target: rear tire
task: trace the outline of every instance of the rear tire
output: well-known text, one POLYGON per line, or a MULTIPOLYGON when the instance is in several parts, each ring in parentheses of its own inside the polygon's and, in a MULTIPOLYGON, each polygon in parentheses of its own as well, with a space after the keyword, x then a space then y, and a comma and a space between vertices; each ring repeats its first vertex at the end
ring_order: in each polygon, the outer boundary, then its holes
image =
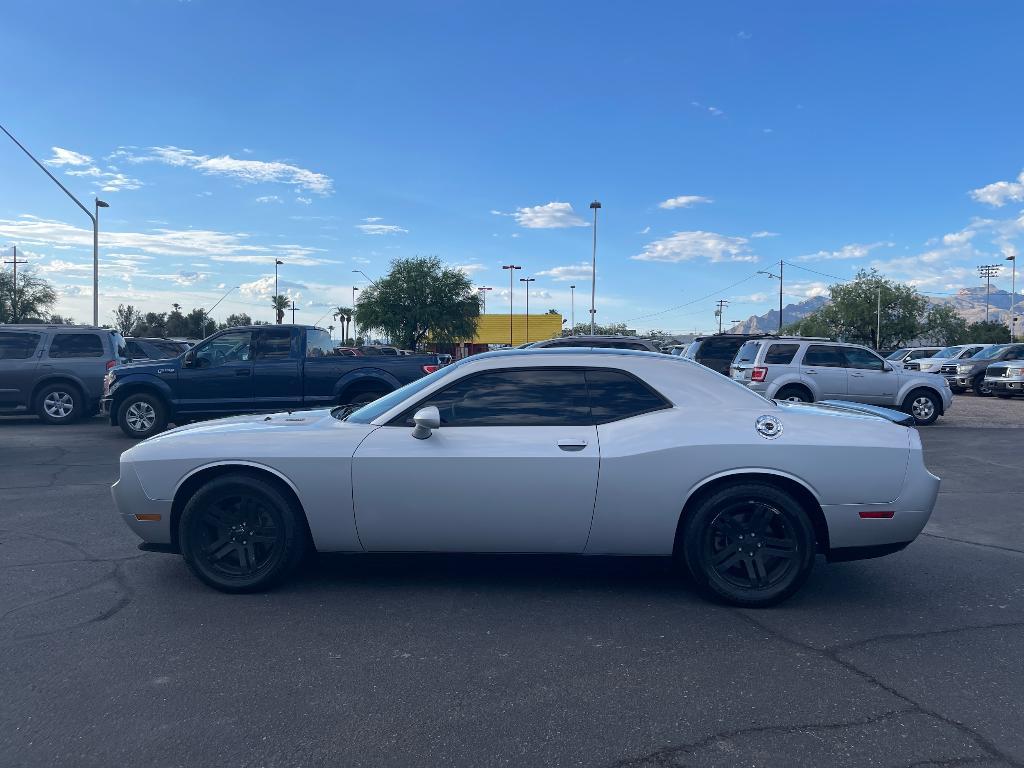
POLYGON ((199 488, 188 502, 179 521, 179 539, 186 564, 195 576, 212 588, 229 593, 242 593, 266 590, 277 584, 296 568, 306 554, 307 532, 296 504, 270 483, 250 475, 230 474, 216 478, 199 488))
POLYGON ((135 439, 145 439, 154 435, 163 430, 167 423, 167 414, 166 407, 159 397, 145 393, 128 394, 119 406, 117 418, 118 424, 126 436, 135 439))
POLYGON ((84 399, 80 391, 73 385, 58 383, 45 386, 36 396, 36 411, 40 419, 46 423, 60 425, 73 423, 85 415, 84 399))
POLYGON ((774 399, 795 402, 814 402, 813 395, 804 387, 792 385, 788 385, 781 388, 776 394, 774 399))
POLYGON ((916 425, 921 426, 930 425, 937 420, 941 407, 941 400, 935 393, 929 390, 920 389, 911 392, 903 402, 902 410, 914 417, 916 425))
POLYGON ((1001 399, 1012 399, 1013 395, 1010 394, 996 393, 996 396, 1001 399))
POLYGON ((741 607, 758 608, 777 604, 794 594, 805 582, 813 567, 816 550, 814 528, 807 511, 789 494, 771 485, 753 482, 727 486, 705 497, 689 515, 681 530, 682 540, 677 542, 676 552, 681 553, 688 569, 700 590, 713 599, 741 607))

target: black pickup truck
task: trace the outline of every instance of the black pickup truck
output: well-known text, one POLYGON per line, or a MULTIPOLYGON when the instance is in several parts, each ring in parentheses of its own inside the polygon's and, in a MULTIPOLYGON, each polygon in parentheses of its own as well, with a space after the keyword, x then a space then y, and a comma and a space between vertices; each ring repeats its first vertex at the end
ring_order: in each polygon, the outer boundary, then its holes
POLYGON ((230 328, 210 337, 177 358, 116 366, 107 373, 101 405, 102 412, 109 415, 111 426, 119 426, 131 438, 146 438, 162 430, 170 422, 180 424, 194 419, 266 411, 275 411, 367 403, 438 368, 438 357, 426 355, 392 356, 337 356, 327 330, 303 325, 266 325, 230 328))

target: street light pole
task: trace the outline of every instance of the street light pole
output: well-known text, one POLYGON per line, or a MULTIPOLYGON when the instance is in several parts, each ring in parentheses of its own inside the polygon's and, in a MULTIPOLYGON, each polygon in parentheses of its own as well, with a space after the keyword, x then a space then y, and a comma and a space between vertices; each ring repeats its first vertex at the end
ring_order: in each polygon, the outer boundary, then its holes
POLYGON ((597 232, 597 211, 602 207, 600 202, 596 200, 590 204, 590 208, 594 211, 593 238, 592 257, 592 290, 590 314, 591 322, 591 326, 590 331, 591 335, 595 335, 595 315, 596 311, 595 307, 596 285, 596 254, 597 232))
POLYGON ((1011 342, 1016 341, 1016 317, 1014 307, 1016 299, 1015 286, 1015 271, 1016 253, 1006 257, 1006 260, 1011 262, 1012 271, 1011 284, 1011 293, 1009 311, 1010 309, 1010 320, 1011 342))
POLYGON ((571 293, 571 326, 570 335, 575 335, 575 323, 574 300, 574 294, 576 286, 574 285, 570 285, 571 293))
POLYGON ((779 309, 778 332, 781 335, 783 324, 783 268, 784 262, 780 260, 779 265, 780 271, 778 275, 776 275, 768 271, 759 270, 757 274, 764 274, 770 278, 779 279, 779 309))
POLYGON ((514 346, 513 327, 513 279, 514 271, 521 269, 521 266, 511 264, 502 266, 502 270, 509 270, 510 288, 510 309, 509 313, 510 325, 510 347, 514 346))
POLYGON ((278 282, 278 267, 284 264, 284 262, 276 258, 275 259, 275 296, 279 295, 278 282))
POLYGON ((493 290, 493 287, 481 286, 477 288, 477 292, 480 294, 480 298, 482 303, 482 314, 486 314, 486 298, 487 292, 493 290))
POLYGON ((535 278, 521 278, 520 281, 525 283, 526 297, 526 322, 525 331, 526 337, 525 342, 530 343, 529 332, 529 295, 530 283, 534 282, 535 278))
POLYGON ((352 290, 352 339, 353 345, 355 345, 357 334, 357 328, 355 316, 356 312, 356 294, 359 288, 353 285, 352 290))
POLYGON ((93 326, 99 326, 98 318, 99 314, 98 307, 98 209, 109 207, 106 202, 96 199, 95 204, 95 212, 92 212, 74 195, 1 124, 0 129, 55 183, 65 192, 91 220, 93 227, 93 254, 94 258, 93 271, 93 326))
POLYGON ((985 322, 989 322, 989 302, 991 278, 997 276, 1000 270, 1000 265, 980 265, 978 268, 979 277, 984 277, 986 280, 986 309, 985 322))

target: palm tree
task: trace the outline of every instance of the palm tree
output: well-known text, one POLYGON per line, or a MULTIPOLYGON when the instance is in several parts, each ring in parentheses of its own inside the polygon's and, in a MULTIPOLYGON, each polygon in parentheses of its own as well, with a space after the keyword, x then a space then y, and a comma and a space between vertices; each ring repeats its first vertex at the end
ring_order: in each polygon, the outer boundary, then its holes
POLYGON ((353 315, 353 309, 343 306, 339 306, 335 308, 332 316, 336 319, 341 320, 343 327, 342 335, 344 343, 348 344, 348 331, 349 323, 352 319, 353 315))
POLYGON ((285 295, 274 295, 272 298, 272 306, 275 311, 277 324, 281 324, 283 320, 286 311, 290 305, 289 297, 285 295))
POLYGON ((333 325, 329 325, 328 327, 329 333, 333 341, 333 332, 335 328, 335 326, 333 325))

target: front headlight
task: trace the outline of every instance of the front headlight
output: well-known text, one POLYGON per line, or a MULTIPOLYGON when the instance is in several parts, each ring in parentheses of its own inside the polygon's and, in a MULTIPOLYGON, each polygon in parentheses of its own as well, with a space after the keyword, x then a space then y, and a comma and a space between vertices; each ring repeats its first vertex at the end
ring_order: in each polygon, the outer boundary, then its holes
POLYGON ((969 364, 960 364, 957 368, 958 373, 962 374, 966 374, 970 373, 973 369, 973 365, 969 364))
POLYGON ((1007 374, 1008 376, 1013 377, 1017 377, 1024 376, 1024 368, 1009 368, 1007 374))
POLYGON ((921 371, 926 371, 931 369, 936 364, 930 363, 920 363, 919 366, 921 371))

